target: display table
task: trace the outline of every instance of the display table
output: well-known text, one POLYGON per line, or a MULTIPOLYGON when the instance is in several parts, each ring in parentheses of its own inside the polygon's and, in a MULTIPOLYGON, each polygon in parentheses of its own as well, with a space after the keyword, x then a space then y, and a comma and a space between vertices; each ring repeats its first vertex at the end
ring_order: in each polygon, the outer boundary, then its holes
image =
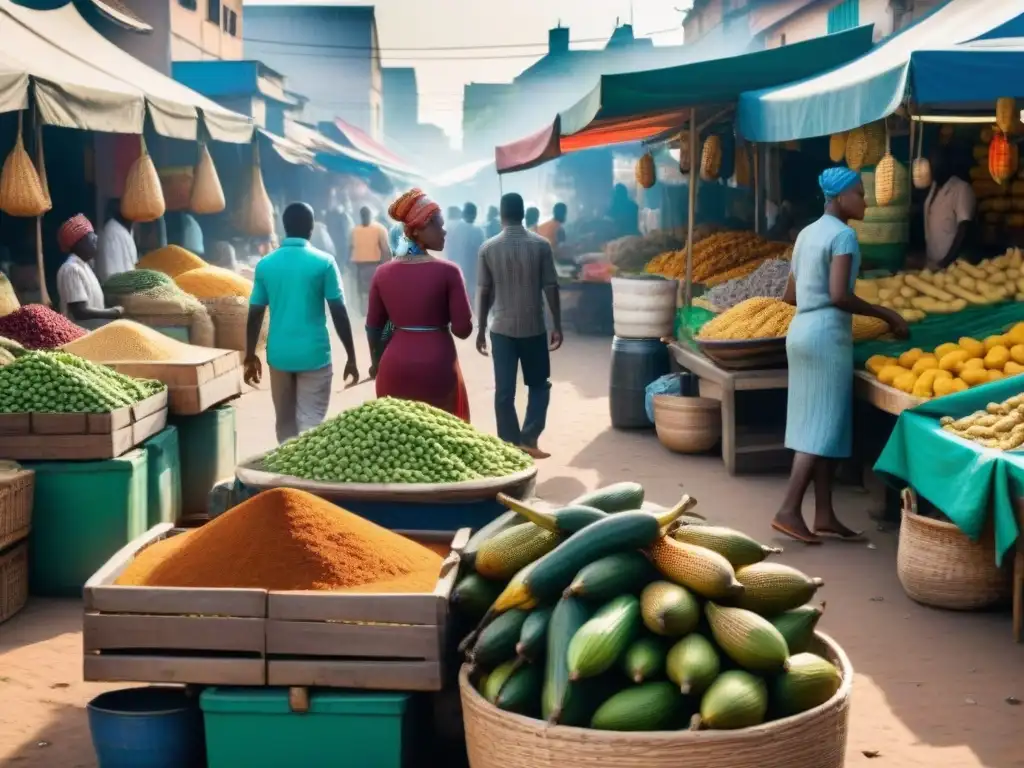
POLYGON ((730 371, 723 369, 703 355, 684 346, 676 340, 668 343, 670 354, 679 365, 700 379, 700 396, 718 400, 721 404, 722 432, 722 457, 729 474, 736 474, 738 463, 748 457, 757 457, 758 468, 774 467, 787 468, 789 463, 789 453, 784 446, 784 428, 754 429, 744 428, 737 416, 737 392, 779 391, 788 389, 788 371, 784 368, 761 370, 730 371))
POLYGON ((916 397, 884 384, 867 371, 856 371, 854 375, 854 392, 856 397, 891 415, 898 415, 908 409, 913 408, 925 402, 924 398, 916 397))

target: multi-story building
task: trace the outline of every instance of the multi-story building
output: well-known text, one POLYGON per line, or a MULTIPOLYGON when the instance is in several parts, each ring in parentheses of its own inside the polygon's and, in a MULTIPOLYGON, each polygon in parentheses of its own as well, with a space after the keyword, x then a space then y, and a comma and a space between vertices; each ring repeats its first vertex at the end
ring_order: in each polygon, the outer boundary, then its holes
POLYGON ((790 44, 872 23, 876 41, 888 36, 940 5, 944 0, 695 0, 684 21, 685 39, 689 43, 710 38, 715 40, 746 39, 756 48, 770 48, 790 44))
POLYGON ((250 0, 246 5, 245 55, 247 59, 258 60, 282 74, 309 98, 304 114, 310 122, 332 121, 339 116, 380 142, 384 136, 383 91, 381 57, 373 6, 345 6, 325 4, 285 4, 280 0, 250 0))

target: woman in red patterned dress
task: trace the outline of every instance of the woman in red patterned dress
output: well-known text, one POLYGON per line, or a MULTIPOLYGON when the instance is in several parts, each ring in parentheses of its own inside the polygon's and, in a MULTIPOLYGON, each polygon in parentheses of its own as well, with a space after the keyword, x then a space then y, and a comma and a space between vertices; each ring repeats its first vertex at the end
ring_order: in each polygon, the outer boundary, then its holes
POLYGON ((420 190, 414 188, 396 200, 389 209, 390 218, 403 224, 407 241, 400 247, 395 259, 379 267, 372 280, 366 323, 367 335, 376 372, 376 392, 378 397, 389 396, 428 403, 469 421, 468 399, 452 335, 464 340, 472 333, 472 315, 469 300, 460 269, 453 263, 430 256, 428 251, 439 252, 444 248, 446 234, 440 207, 420 190), (385 346, 382 342, 384 330, 389 321, 395 330, 385 346))

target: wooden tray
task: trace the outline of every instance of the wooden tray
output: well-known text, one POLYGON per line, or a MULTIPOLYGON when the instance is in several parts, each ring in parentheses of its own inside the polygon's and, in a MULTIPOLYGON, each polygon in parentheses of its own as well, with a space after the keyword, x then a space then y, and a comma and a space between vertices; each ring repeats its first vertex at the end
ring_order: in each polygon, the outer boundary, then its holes
POLYGON ((855 396, 867 402, 886 413, 897 415, 924 402, 924 398, 916 397, 890 386, 883 384, 867 371, 855 371, 854 376, 854 388, 855 396))
POLYGON ((451 540, 452 551, 444 563, 432 594, 357 594, 314 592, 270 592, 260 589, 211 589, 121 586, 114 583, 136 554, 157 541, 185 532, 167 523, 158 525, 117 552, 84 586, 84 679, 88 681, 254 685, 325 686, 372 689, 432 691, 442 689, 443 652, 448 620, 448 600, 457 576, 460 552, 470 536, 469 528, 453 533, 411 531, 405 535, 424 541, 451 540))
POLYGON ((241 394, 241 363, 238 353, 230 350, 210 349, 208 359, 199 362, 181 363, 164 363, 120 361, 102 363, 125 375, 160 380, 168 386, 170 412, 177 415, 195 415, 241 394))
POLYGON ((788 363, 786 352, 786 337, 730 341, 716 341, 695 339, 702 353, 722 368, 728 370, 765 369, 787 367, 788 363))

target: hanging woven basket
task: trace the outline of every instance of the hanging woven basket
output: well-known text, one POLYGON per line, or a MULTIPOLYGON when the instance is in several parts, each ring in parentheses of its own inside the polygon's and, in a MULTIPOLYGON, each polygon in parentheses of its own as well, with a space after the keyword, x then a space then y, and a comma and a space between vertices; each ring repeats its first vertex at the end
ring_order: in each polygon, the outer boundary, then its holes
POLYGON ((700 167, 700 176, 703 181, 713 181, 718 179, 721 171, 722 159, 722 144, 720 136, 713 134, 705 139, 702 149, 700 167))
POLYGON ((205 143, 201 143, 199 147, 199 156, 193 172, 193 181, 190 200, 190 209, 197 214, 216 214, 225 210, 226 206, 225 196, 213 160, 205 143))
POLYGON ((650 152, 646 152, 638 161, 635 168, 635 178, 638 185, 645 189, 649 189, 653 187, 656 182, 656 175, 654 161, 653 157, 650 152))
POLYGON ((922 156, 923 148, 923 139, 924 131, 922 125, 918 131, 917 152, 917 156, 912 163, 911 173, 913 186, 917 189, 921 190, 930 188, 932 181, 932 175, 930 161, 922 156))
POLYGON ((165 200, 159 175, 152 159, 147 150, 144 137, 140 137, 141 152, 128 171, 121 200, 121 213, 127 220, 135 222, 151 222, 163 216, 166 210, 165 200))
POLYGON ((262 176, 258 145, 253 143, 254 160, 250 176, 249 188, 244 200, 241 212, 241 228, 249 237, 262 238, 271 237, 275 232, 275 220, 273 206, 265 187, 262 176))
POLYGON ((18 112, 18 128, 14 146, 4 162, 0 176, 0 210, 11 216, 29 218, 41 216, 52 208, 51 202, 38 173, 24 145, 22 129, 22 113, 18 112))
POLYGON ((830 160, 834 163, 839 163, 843 161, 846 155, 847 140, 849 135, 847 131, 830 135, 829 149, 830 160))

